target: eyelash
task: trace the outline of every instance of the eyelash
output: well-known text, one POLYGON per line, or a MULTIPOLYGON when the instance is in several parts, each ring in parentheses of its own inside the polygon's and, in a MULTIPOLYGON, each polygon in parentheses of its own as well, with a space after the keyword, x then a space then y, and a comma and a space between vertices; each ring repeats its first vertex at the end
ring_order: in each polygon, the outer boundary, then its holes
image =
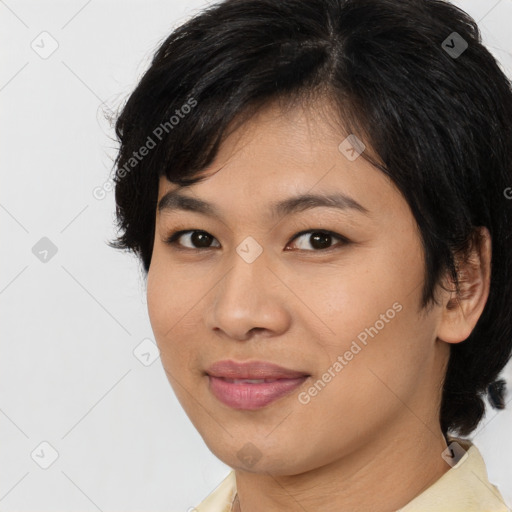
MULTIPOLYGON (((296 239, 307 234, 321 234, 330 236, 341 241, 341 243, 336 244, 324 249, 315 249, 311 250, 299 249, 297 250, 308 252, 329 252, 347 244, 351 242, 347 238, 337 233, 328 230, 316 229, 312 229, 299 232, 287 243, 287 246, 296 239)), ((207 250, 216 249, 217 247, 194 248, 184 247, 177 242, 182 235, 190 233, 203 233, 211 236, 209 233, 203 230, 180 230, 172 233, 163 241, 167 244, 173 246, 182 251, 191 251, 198 252, 207 250)), ((215 240, 215 237, 211 237, 215 240)))

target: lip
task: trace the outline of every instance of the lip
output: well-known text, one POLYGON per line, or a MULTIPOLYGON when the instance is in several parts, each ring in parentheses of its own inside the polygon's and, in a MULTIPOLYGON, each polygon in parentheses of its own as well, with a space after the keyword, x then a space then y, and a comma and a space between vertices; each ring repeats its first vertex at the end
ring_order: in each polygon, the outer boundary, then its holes
POLYGON ((261 408, 290 393, 303 384, 311 376, 304 372, 288 369, 268 362, 254 361, 244 363, 232 361, 219 361, 208 368, 207 373, 209 380, 209 389, 216 398, 224 404, 236 409, 252 410, 261 408), (240 382, 238 380, 250 380, 253 379, 266 379, 271 381, 258 383, 240 382))
POLYGON ((294 379, 310 375, 305 372, 292 370, 266 361, 258 361, 238 362, 230 360, 223 360, 213 364, 205 371, 209 376, 232 379, 294 379))

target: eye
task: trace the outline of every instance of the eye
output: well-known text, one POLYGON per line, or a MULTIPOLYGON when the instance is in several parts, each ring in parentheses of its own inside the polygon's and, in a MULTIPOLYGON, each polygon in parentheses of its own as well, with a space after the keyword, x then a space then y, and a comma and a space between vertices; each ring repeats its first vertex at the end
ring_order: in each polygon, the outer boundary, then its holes
MULTIPOLYGON (((214 247, 220 247, 220 245, 213 236, 205 231, 199 230, 182 230, 172 233, 169 237, 165 239, 165 243, 176 246, 181 249, 188 250, 193 250, 210 249, 214 247), (184 239, 188 245, 183 244, 179 239, 184 239), (217 242, 215 246, 211 246, 212 240, 217 242)), ((303 239, 302 243, 299 243, 298 250, 305 250, 309 252, 315 252, 328 250, 334 247, 332 244, 333 238, 341 241, 336 245, 343 245, 350 242, 347 238, 334 232, 323 230, 310 230, 308 231, 303 231, 295 235, 291 240, 303 239), (313 251, 307 248, 308 243, 313 249, 313 251)), ((291 246, 289 241, 287 247, 291 246)))
MULTIPOLYGON (((165 243, 183 248, 181 243, 179 243, 179 239, 182 238, 186 239, 189 244, 193 244, 192 246, 184 247, 186 249, 209 249, 211 242, 216 239, 207 232, 199 230, 181 230, 183 231, 178 231, 170 235, 165 241, 165 243)), ((216 247, 220 247, 219 243, 216 247)))
POLYGON ((309 245, 318 251, 322 250, 325 251, 333 248, 336 246, 331 245, 333 238, 341 241, 342 242, 336 245, 343 245, 349 242, 348 239, 334 232, 322 230, 309 230, 297 234, 292 240, 303 239, 303 242, 299 246, 299 250, 305 250, 311 252, 307 247, 309 245))

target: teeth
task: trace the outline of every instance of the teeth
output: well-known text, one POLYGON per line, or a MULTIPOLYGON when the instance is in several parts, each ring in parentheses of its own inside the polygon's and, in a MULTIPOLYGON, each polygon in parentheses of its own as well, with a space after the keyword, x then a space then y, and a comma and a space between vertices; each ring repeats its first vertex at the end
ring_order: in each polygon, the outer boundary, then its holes
POLYGON ((245 383, 256 384, 272 382, 273 382, 279 379, 231 379, 225 378, 224 380, 227 382, 236 384, 245 383))

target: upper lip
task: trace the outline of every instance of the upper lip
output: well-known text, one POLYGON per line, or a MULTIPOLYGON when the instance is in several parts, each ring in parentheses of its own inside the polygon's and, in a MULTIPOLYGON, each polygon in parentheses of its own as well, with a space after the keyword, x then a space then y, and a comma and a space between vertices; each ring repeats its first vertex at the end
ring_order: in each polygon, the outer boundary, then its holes
POLYGON ((223 360, 213 364, 205 371, 209 375, 215 377, 234 379, 289 379, 309 376, 309 374, 301 371, 297 371, 282 367, 273 363, 261 361, 238 362, 230 360, 223 360))

